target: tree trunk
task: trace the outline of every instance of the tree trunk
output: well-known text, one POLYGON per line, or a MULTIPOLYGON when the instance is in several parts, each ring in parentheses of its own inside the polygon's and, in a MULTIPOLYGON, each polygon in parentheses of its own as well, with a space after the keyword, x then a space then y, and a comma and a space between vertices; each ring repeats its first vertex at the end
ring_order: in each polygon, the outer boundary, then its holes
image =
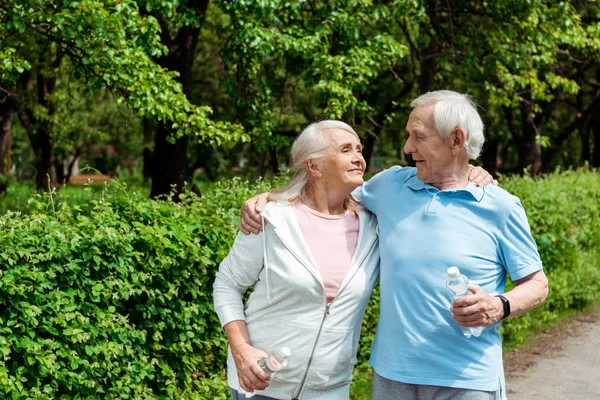
POLYGON ((150 129, 150 122, 148 117, 143 117, 143 139, 144 147, 142 155, 142 163, 143 161, 142 170, 144 184, 150 182, 152 177, 152 163, 153 153, 150 148, 150 144, 152 140, 152 135, 150 129))
POLYGON ((592 129, 587 122, 581 129, 581 139, 582 143, 581 156, 581 164, 583 165, 586 161, 589 163, 592 157, 591 150, 591 133, 592 129))
MULTIPOLYGON (((33 151, 35 155, 36 169, 36 189, 40 189, 48 191, 52 188, 49 182, 51 179, 52 155, 52 145, 48 123, 41 122, 36 119, 31 106, 23 107, 19 105, 16 110, 22 125, 26 130, 33 151)), ((46 108, 49 115, 53 112, 48 102, 48 96, 55 90, 56 78, 47 78, 42 73, 38 73, 36 77, 37 89, 37 103, 46 108)), ((19 90, 27 92, 36 87, 33 83, 33 76, 26 72, 20 77, 19 90)))
POLYGON ((266 151, 261 151, 259 157, 257 161, 256 168, 257 176, 261 178, 264 174, 264 169, 266 158, 266 151))
POLYGON ((487 142, 483 149, 481 157, 482 164, 484 169, 488 171, 491 175, 496 176, 498 171, 499 165, 499 155, 501 147, 501 143, 497 138, 493 138, 487 142))
POLYGON ((521 106, 522 132, 521 141, 518 145, 518 168, 519 172, 523 171, 524 169, 529 168, 530 175, 534 177, 538 175, 541 169, 541 147, 536 141, 539 131, 535 119, 531 114, 531 108, 528 104, 522 103, 521 106))
POLYGON ((31 141, 34 150, 36 161, 36 189, 41 189, 45 191, 50 191, 52 187, 51 183, 52 181, 51 173, 52 161, 52 146, 50 136, 45 127, 39 126, 35 133, 35 139, 31 141))
POLYGON ((188 137, 184 136, 180 138, 174 143, 170 143, 167 139, 172 133, 170 128, 163 123, 159 123, 155 136, 155 149, 153 154, 152 173, 152 186, 150 196, 155 199, 161 196, 167 195, 174 191, 173 201, 179 201, 178 194, 182 193, 184 189, 185 177, 187 166, 187 159, 188 137))
POLYGON ((67 182, 65 178, 64 164, 64 160, 60 159, 56 155, 53 157, 54 171, 56 179, 56 180, 59 184, 63 184, 67 182))
POLYGON ((421 61, 421 74, 419 77, 419 87, 422 95, 423 94, 434 90, 435 86, 435 82, 436 68, 435 58, 431 57, 421 61))
POLYGON ((376 142, 376 138, 373 134, 368 134, 364 143, 363 149, 362 153, 366 163, 366 167, 365 170, 366 172, 369 168, 371 164, 371 159, 373 154, 374 148, 376 142))
MULTIPOLYGON (((51 171, 52 165, 52 151, 53 149, 51 137, 49 130, 49 122, 38 122, 34 130, 28 130, 28 135, 34 135, 35 139, 31 141, 36 158, 36 188, 47 191, 51 190, 52 175, 51 171)), ((42 73, 38 73, 37 78, 38 103, 47 108, 48 115, 52 114, 52 106, 48 102, 48 97, 55 91, 56 85, 56 79, 52 77, 45 77, 42 73)))
POLYGON ((426 51, 420 56, 420 75, 418 79, 419 87, 421 94, 435 90, 435 78, 437 70, 436 63, 436 58, 435 54, 439 53, 440 49, 440 45, 438 39, 442 32, 441 31, 437 5, 437 0, 426 0, 425 4, 425 8, 433 29, 437 32, 435 36, 428 33, 431 37, 426 51))
POLYGON ((592 161, 591 165, 596 168, 600 168, 600 117, 598 116, 600 113, 599 109, 594 119, 594 123, 592 123, 593 141, 593 146, 592 161))
POLYGON ((270 151, 270 164, 272 173, 276 175, 280 172, 279 167, 279 163, 277 155, 277 152, 275 148, 271 148, 270 151))
MULTIPOLYGON (((174 136, 175 132, 171 127, 171 122, 159 123, 155 136, 155 145, 152 163, 152 180, 151 197, 156 198, 162 195, 167 195, 174 189, 177 194, 183 192, 186 177, 188 176, 188 149, 189 139, 185 137, 177 138, 173 144, 166 139, 174 136)), ((158 60, 161 65, 170 70, 179 72, 179 79, 184 93, 189 101, 191 97, 192 85, 192 68, 200 31, 200 27, 186 27, 180 28, 175 37, 171 38, 168 23, 164 18, 160 17, 162 43, 170 50, 166 56, 158 60)), ((195 11, 201 23, 204 19, 209 0, 191 0, 187 5, 195 11)), ((173 199, 178 202, 178 195, 173 199)))
POLYGON ((10 147, 12 123, 15 111, 13 102, 9 97, 2 103, 0 103, 0 173, 10 175, 10 161, 6 158, 10 156, 10 147))

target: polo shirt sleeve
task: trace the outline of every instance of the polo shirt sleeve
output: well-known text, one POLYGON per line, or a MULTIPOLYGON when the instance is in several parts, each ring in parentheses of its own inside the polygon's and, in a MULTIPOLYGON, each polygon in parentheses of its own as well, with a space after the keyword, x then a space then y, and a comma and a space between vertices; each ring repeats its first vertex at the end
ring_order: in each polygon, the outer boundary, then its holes
POLYGON ((375 175, 361 186, 354 190, 352 194, 360 201, 361 205, 373 213, 377 213, 377 204, 383 189, 390 176, 393 171, 401 168, 402 167, 396 166, 381 172, 375 175))
POLYGON ((512 280, 516 280, 521 279, 537 271, 542 269, 542 263, 537 248, 537 246, 531 234, 529 225, 525 211, 519 199, 516 197, 507 217, 506 224, 500 235, 499 242, 499 246, 503 263, 512 280))

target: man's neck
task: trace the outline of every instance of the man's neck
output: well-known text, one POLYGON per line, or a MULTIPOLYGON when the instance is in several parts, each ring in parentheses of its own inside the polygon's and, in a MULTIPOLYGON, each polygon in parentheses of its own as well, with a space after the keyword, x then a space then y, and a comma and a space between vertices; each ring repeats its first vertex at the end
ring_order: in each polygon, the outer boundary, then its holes
POLYGON ((451 190, 462 189, 467 185, 470 172, 467 163, 467 165, 456 168, 449 173, 445 175, 441 176, 437 179, 435 179, 431 182, 427 182, 441 191, 447 190, 451 190))

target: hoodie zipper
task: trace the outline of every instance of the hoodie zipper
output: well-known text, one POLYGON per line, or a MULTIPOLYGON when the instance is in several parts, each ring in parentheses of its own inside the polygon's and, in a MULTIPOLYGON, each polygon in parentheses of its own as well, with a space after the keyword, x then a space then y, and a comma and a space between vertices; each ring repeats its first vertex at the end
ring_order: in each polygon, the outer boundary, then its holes
POLYGON ((302 392, 304 388, 308 374, 313 358, 320 336, 322 330, 326 319, 329 314, 329 311, 331 303, 326 304, 325 312, 322 319, 309 359, 303 376, 293 396, 292 400, 298 400, 299 396, 302 392))
MULTIPOLYGON (((339 295, 342 290, 347 286, 351 279, 348 279, 342 288, 341 286, 340 288, 332 301, 328 305, 324 289, 323 290, 325 305, 325 311, 310 355, 303 377, 294 394, 292 400, 298 400, 304 389, 314 354, 325 322, 328 315, 330 315, 330 307, 333 302, 339 295)), ((271 220, 271 222, 275 228, 274 231, 281 241, 294 257, 310 271, 311 270, 296 253, 279 234, 275 224, 271 220)), ((364 255, 358 264, 358 265, 362 265, 362 264, 371 252, 377 240, 374 238, 369 249, 364 255)), ((354 272, 354 274, 358 271, 358 267, 354 272)), ((358 247, 361 243, 357 243, 358 247)), ((353 263, 350 265, 354 265, 357 263, 353 263)))
MULTIPOLYGON (((329 304, 326 304, 325 311, 323 318, 316 337, 312 351, 310 356, 302 379, 296 390, 292 399, 294 400, 298 400, 304 389, 310 368, 317 345, 324 325, 327 317, 330 315, 330 308, 333 302, 338 298, 341 291, 347 286, 351 279, 351 278, 347 280, 345 285, 339 289, 336 295, 329 304)), ((360 261, 358 265, 362 265, 374 247, 377 240, 373 240, 370 247, 368 252, 366 252, 364 257, 360 261)), ((354 272, 354 274, 358 271, 358 267, 354 272)), ((325 302, 327 301, 325 296, 325 302)))

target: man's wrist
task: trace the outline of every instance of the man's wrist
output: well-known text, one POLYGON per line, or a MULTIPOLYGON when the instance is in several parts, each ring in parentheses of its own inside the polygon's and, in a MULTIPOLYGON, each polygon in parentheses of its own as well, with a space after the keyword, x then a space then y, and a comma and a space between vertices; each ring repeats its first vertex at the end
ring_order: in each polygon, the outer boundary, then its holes
POLYGON ((496 295, 495 297, 500 301, 500 305, 501 315, 500 320, 504 319, 510 316, 511 312, 510 303, 508 299, 503 295, 496 295))

